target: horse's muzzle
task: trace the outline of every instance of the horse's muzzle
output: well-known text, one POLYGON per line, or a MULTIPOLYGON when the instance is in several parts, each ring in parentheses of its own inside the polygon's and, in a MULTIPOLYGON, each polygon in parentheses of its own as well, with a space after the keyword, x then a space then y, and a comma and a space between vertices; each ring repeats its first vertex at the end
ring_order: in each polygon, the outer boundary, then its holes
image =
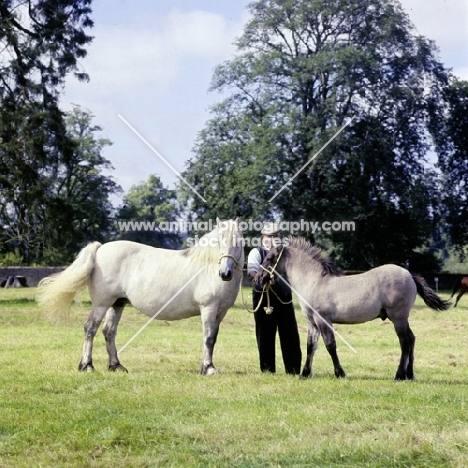
POLYGON ((229 270, 225 272, 220 272, 219 275, 223 281, 229 281, 231 280, 233 276, 233 272, 229 270))

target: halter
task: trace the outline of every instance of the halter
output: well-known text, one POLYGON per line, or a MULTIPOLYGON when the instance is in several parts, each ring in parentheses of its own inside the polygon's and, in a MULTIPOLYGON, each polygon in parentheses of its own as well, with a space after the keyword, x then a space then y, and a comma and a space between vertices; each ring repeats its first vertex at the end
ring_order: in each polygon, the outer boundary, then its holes
POLYGON ((265 271, 269 273, 270 281, 271 284, 274 284, 275 278, 274 273, 277 266, 280 260, 285 248, 284 244, 283 247, 280 253, 274 266, 269 266, 268 268, 262 267, 264 266, 260 264, 260 267, 265 271))
MULTIPOLYGON (((239 264, 243 253, 241 249, 241 253, 239 259, 237 259, 233 256, 229 254, 224 254, 220 255, 218 262, 218 264, 220 264, 222 259, 225 258, 231 258, 235 263, 235 269, 239 269, 239 264)), ((219 247, 221 247, 220 244, 219 242, 219 247)), ((242 246, 241 247, 242 249, 242 246)))
MULTIPOLYGON (((238 261, 234 256, 233 256, 229 254, 224 254, 219 256, 218 264, 220 264, 222 259, 226 257, 229 258, 230 258, 235 262, 235 266, 236 270, 239 266, 240 260, 241 257, 240 256, 238 261)), ((242 252, 241 255, 242 257, 242 252)))
POLYGON ((246 310, 251 313, 254 313, 258 311, 263 301, 264 294, 266 294, 267 300, 267 307, 264 307, 265 313, 268 315, 273 312, 273 308, 270 304, 270 291, 273 292, 279 301, 281 303, 285 305, 292 303, 292 298, 289 302, 284 302, 278 295, 271 286, 274 282, 275 277, 274 272, 280 260, 284 250, 284 244, 283 247, 274 266, 271 266, 267 268, 263 267, 260 263, 260 267, 264 270, 269 273, 270 278, 270 282, 262 286, 261 296, 255 309, 251 310, 246 306, 243 294, 242 285, 241 283, 240 287, 241 295, 243 305, 246 310))

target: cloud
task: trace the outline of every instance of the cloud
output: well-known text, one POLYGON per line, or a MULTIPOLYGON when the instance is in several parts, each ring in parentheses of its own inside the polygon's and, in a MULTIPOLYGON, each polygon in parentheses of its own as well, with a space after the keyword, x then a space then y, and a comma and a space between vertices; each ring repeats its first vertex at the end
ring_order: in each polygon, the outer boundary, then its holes
POLYGON ((466 0, 400 0, 400 2, 416 28, 418 33, 434 41, 440 50, 441 61, 449 68, 453 68, 456 75, 458 68, 468 67, 468 21, 468 4, 466 0))
MULTIPOLYGON (((230 56, 234 52, 233 39, 241 25, 229 25, 224 17, 218 14, 204 11, 185 11, 173 10, 166 16, 149 16, 143 21, 139 21, 137 25, 97 25, 93 32, 95 38, 88 52, 88 56, 82 63, 85 70, 92 78, 87 91, 100 96, 100 99, 112 96, 116 93, 141 94, 141 87, 168 87, 178 76, 185 62, 194 60, 207 61, 214 64, 230 56)), ((76 86, 70 81, 67 86, 67 90, 76 86)))
POLYGON ((68 109, 73 102, 91 110, 95 117, 95 123, 104 127, 103 135, 111 139, 115 144, 105 149, 104 156, 111 160, 116 169, 114 174, 118 182, 127 190, 131 184, 146 180, 149 173, 159 173, 164 183, 173 182, 177 179, 171 171, 142 144, 116 115, 121 114, 165 156, 179 171, 183 170, 198 132, 207 118, 207 107, 216 96, 207 94, 213 67, 234 54, 234 38, 240 35, 245 18, 233 21, 217 13, 198 10, 183 11, 173 9, 163 14, 150 14, 142 10, 136 11, 124 21, 97 21, 92 33, 95 39, 88 49, 88 56, 82 63, 84 70, 90 75, 91 81, 86 84, 77 82, 73 77, 68 77, 62 102, 63 109, 68 109))

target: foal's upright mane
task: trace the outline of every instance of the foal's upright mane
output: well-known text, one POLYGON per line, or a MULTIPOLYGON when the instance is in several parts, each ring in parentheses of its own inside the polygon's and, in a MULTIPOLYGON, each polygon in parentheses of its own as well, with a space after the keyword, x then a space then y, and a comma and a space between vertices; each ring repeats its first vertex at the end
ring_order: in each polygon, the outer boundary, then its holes
POLYGON ((310 243, 307 239, 300 237, 294 237, 290 236, 287 239, 286 247, 293 248, 306 254, 306 258, 312 263, 319 266, 321 268, 322 276, 341 276, 342 273, 332 260, 324 256, 320 248, 310 243))

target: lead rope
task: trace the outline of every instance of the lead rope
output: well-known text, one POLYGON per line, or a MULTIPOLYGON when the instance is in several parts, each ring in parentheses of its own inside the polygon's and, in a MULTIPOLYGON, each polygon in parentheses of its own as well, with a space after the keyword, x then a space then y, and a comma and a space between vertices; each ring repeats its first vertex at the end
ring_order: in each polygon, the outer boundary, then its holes
POLYGON ((291 300, 287 302, 283 302, 277 293, 271 288, 271 290, 275 295, 281 304, 286 305, 290 304, 294 301, 291 299, 291 300))
POLYGON ((267 307, 264 307, 265 313, 270 315, 273 311, 273 307, 270 306, 270 299, 269 292, 271 288, 270 289, 270 284, 264 285, 262 291, 261 296, 255 309, 251 310, 246 306, 243 291, 242 285, 242 281, 241 280, 240 289, 241 293, 241 297, 244 309, 246 310, 250 313, 256 313, 259 309, 263 301, 263 297, 266 292, 267 300, 267 307))

